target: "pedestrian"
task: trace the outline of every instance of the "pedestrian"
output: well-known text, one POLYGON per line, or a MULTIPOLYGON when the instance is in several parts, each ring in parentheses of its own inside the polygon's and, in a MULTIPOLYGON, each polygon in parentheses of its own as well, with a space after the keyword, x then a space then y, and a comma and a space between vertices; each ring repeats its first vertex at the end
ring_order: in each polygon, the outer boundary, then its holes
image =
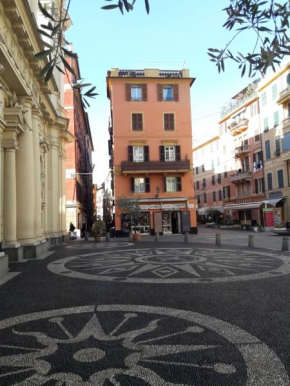
POLYGON ((74 224, 71 222, 70 221, 70 226, 69 230, 70 232, 74 232, 75 228, 74 224))
POLYGON ((286 223, 286 227, 287 231, 290 231, 290 220, 288 219, 286 223))

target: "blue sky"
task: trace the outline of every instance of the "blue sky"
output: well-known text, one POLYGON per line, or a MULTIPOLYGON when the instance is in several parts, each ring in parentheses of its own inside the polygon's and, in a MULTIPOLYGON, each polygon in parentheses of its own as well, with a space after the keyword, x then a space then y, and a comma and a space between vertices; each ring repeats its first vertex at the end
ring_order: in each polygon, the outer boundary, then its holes
MULTIPOLYGON (((137 0, 135 4, 135 10, 122 16, 119 10, 105 11, 100 8, 104 5, 112 3, 101 0, 71 0, 70 13, 73 25, 67 34, 67 38, 73 45, 73 49, 79 56, 81 73, 83 78, 97 87, 98 97, 90 102, 91 106, 88 110, 95 151, 93 158, 95 165, 94 181, 99 184, 105 179, 108 168, 108 158, 107 153, 109 102, 106 95, 106 73, 111 68, 131 69, 142 68, 180 69, 185 61, 184 68, 189 68, 191 76, 197 78, 191 89, 192 115, 192 128, 194 141, 199 140, 215 130, 221 105, 252 81, 248 77, 241 78, 239 68, 234 63, 226 63, 227 72, 219 74, 214 64, 210 62, 207 53, 207 48, 222 48, 232 38, 233 34, 224 30, 222 26, 226 19, 226 14, 221 10, 229 4, 229 0, 208 0, 204 1, 184 0, 180 1, 166 0, 150 0, 151 8, 150 15, 146 14, 143 0, 137 0)), ((247 44, 251 44, 254 38, 250 35, 244 35, 234 44, 243 52, 247 52, 247 44)))

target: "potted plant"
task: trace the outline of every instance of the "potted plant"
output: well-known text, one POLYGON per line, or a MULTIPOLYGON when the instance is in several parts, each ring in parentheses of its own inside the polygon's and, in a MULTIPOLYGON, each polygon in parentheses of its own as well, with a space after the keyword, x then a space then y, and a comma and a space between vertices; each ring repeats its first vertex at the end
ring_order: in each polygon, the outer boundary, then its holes
POLYGON ((116 201, 116 205, 121 209, 122 213, 123 214, 127 214, 133 223, 133 227, 134 233, 132 231, 132 227, 129 234, 129 240, 132 241, 140 241, 141 239, 141 235, 137 230, 138 221, 142 214, 142 210, 140 206, 139 207, 139 202, 140 198, 132 195, 130 196, 120 196, 116 201))
POLYGON ((92 232, 96 242, 100 242, 101 240, 101 235, 105 233, 106 231, 106 226, 105 222, 98 218, 97 218, 94 223, 92 228, 92 232))

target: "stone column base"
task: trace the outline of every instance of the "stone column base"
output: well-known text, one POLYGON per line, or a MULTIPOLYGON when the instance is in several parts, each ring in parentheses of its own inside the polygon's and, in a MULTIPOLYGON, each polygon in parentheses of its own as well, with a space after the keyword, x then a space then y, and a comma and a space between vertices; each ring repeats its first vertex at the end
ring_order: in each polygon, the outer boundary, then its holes
POLYGON ((8 256, 3 253, 5 252, 0 252, 0 281, 7 275, 8 271, 8 256))
POLYGON ((60 236, 53 236, 49 237, 50 246, 51 245, 59 245, 63 243, 63 237, 62 235, 60 236))
POLYGON ((43 239, 43 240, 35 242, 35 243, 23 245, 23 250, 24 250, 23 254, 24 259, 35 259, 40 257, 49 250, 50 244, 48 240, 47 239, 43 239))
POLYGON ((14 244, 2 244, 1 250, 8 256, 10 262, 13 262, 22 261, 24 256, 23 253, 23 247, 18 243, 14 244))

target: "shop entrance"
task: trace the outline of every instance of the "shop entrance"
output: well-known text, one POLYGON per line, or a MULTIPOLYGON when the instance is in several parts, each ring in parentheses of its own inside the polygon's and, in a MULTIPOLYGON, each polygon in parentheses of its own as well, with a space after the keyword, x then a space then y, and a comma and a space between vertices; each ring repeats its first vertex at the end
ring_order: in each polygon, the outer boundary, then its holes
POLYGON ((163 233, 166 234, 177 234, 181 233, 181 219, 180 212, 164 212, 162 213, 163 233))

